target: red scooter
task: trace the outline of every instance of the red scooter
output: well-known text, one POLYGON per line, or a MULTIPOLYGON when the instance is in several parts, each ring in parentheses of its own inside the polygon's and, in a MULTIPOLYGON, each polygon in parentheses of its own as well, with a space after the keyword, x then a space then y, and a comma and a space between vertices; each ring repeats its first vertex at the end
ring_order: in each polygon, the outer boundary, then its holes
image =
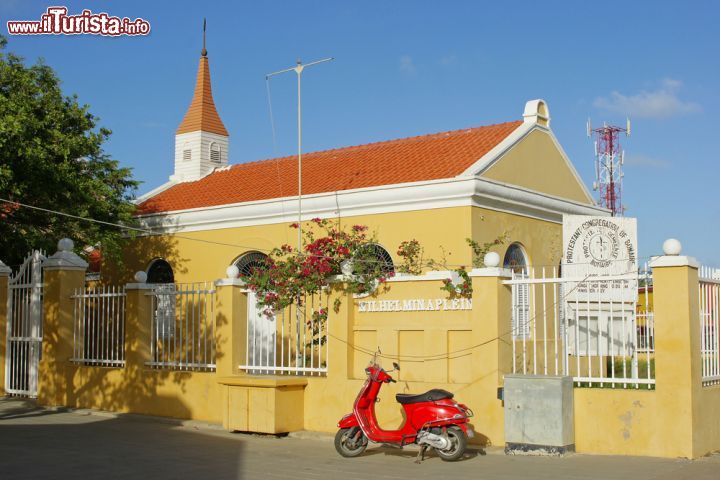
MULTIPOLYGON (((339 430, 335 437, 335 447, 338 453, 345 457, 356 457, 363 453, 369 442, 387 444, 400 448, 409 444, 416 444, 421 446, 416 462, 421 462, 428 447, 432 447, 444 461, 455 461, 462 457, 466 448, 468 438, 475 435, 468 423, 473 413, 468 407, 453 400, 453 393, 440 389, 434 389, 422 394, 397 394, 396 399, 404 408, 406 420, 399 430, 383 430, 378 424, 375 414, 375 404, 378 400, 378 393, 383 383, 397 383, 374 359, 365 370, 368 377, 354 403, 353 413, 345 415, 338 424, 339 430)), ((395 370, 400 370, 398 363, 393 363, 395 370)))

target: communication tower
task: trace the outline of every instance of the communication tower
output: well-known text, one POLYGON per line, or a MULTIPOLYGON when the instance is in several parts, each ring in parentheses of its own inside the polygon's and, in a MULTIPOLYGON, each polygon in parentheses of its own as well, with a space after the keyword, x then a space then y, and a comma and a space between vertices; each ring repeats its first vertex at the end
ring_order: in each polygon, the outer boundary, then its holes
POLYGON ((595 168, 596 178, 593 184, 593 189, 598 192, 598 204, 610 210, 613 216, 623 216, 625 208, 622 203, 622 190, 624 155, 620 142, 620 134, 624 132, 626 136, 630 136, 631 130, 630 122, 628 118, 625 128, 617 126, 605 124, 601 127, 593 129, 589 119, 587 123, 587 131, 588 137, 595 136, 595 168))

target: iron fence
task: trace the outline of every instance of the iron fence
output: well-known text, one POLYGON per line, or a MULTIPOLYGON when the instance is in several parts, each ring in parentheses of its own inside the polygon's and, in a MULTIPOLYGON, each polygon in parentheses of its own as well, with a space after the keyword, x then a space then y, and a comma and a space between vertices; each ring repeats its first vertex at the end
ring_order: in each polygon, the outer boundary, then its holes
POLYGON ((215 290, 209 282, 185 284, 159 284, 154 286, 149 294, 152 299, 151 341, 150 345, 151 355, 150 367, 161 369, 214 371, 216 367, 215 322, 215 290))
POLYGON ((84 365, 103 366, 125 366, 125 305, 126 295, 124 287, 116 286, 101 286, 87 289, 76 289, 73 296, 74 302, 74 311, 73 362, 84 365))
POLYGON ((699 312, 701 343, 702 383, 707 386, 720 384, 720 339, 718 338, 719 316, 718 302, 720 301, 720 269, 701 267, 699 273, 699 312))

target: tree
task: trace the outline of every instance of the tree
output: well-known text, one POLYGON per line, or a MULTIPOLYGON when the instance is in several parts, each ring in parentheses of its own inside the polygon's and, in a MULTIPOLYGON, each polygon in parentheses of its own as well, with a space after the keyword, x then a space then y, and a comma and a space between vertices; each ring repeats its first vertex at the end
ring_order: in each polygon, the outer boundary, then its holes
MULTIPOLYGON (((22 57, 4 52, 7 40, 0 35, 0 198, 79 216, 114 223, 132 223, 134 209, 133 198, 138 182, 132 179, 130 168, 123 168, 103 150, 103 143, 109 138, 111 130, 96 127, 99 119, 89 112, 89 106, 79 104, 77 95, 64 96, 60 87, 60 81, 54 71, 41 60, 31 66, 26 66, 22 57)), ((67 217, 0 202, 0 257, 7 265, 18 265, 32 248, 41 248, 53 254, 57 240, 64 237, 73 239, 78 250, 85 246, 101 244, 104 256, 117 257, 124 233, 119 228, 67 217)))

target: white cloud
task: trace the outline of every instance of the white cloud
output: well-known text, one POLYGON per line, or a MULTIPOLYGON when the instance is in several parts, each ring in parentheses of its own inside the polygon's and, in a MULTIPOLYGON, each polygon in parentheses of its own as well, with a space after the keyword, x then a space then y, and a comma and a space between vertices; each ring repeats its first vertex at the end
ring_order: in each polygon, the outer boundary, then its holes
POLYGON ((624 161, 627 166, 652 168, 657 169, 665 169, 670 167, 671 163, 669 161, 640 154, 631 154, 626 156, 624 161))
POLYGON ((698 104, 693 102, 681 100, 678 96, 678 92, 682 86, 682 82, 674 79, 664 79, 658 88, 652 91, 643 90, 636 94, 626 95, 614 90, 608 97, 599 97, 594 100, 593 105, 600 109, 640 118, 663 118, 700 112, 703 108, 698 104))
POLYGON ((400 56, 400 62, 399 67, 400 71, 406 74, 410 75, 414 75, 417 70, 415 65, 411 56, 407 55, 400 56))

